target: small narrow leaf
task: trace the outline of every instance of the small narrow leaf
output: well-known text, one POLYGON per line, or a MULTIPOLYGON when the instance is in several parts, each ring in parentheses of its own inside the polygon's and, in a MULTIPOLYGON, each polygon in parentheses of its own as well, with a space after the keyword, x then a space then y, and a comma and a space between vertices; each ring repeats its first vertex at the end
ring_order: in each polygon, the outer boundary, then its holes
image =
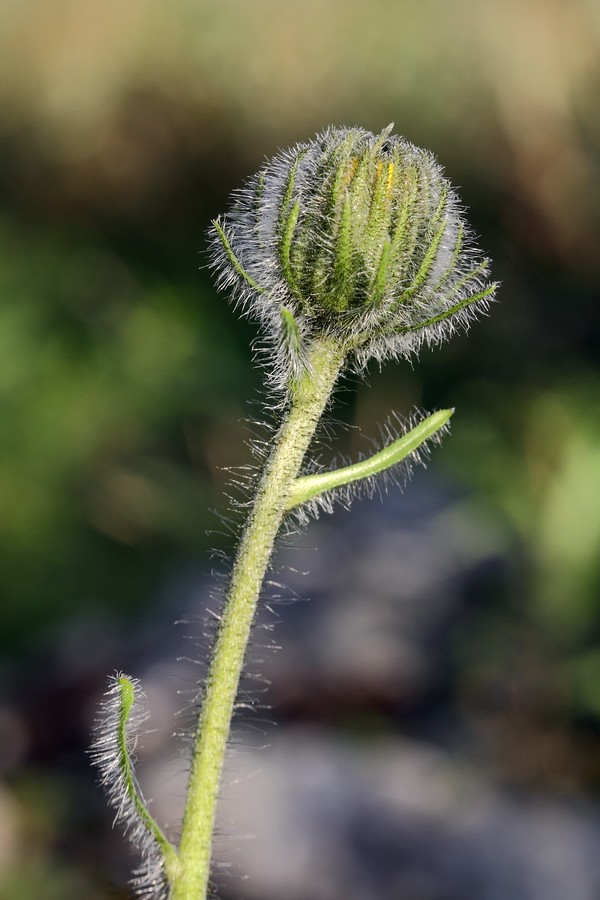
POLYGON ((498 283, 493 283, 483 290, 476 293, 464 299, 458 303, 445 310, 438 315, 429 319, 420 322, 414 325, 404 328, 403 331, 408 332, 438 324, 473 304, 492 296, 498 286, 498 283))
POLYGON ((454 411, 453 409, 437 411, 422 421, 406 434, 391 443, 380 451, 366 459, 351 465, 325 472, 296 478, 287 502, 286 512, 317 497, 326 492, 376 475, 400 463, 447 424, 454 411))
POLYGON ((142 696, 139 683, 118 672, 111 679, 111 686, 101 705, 101 715, 98 720, 95 738, 91 748, 91 756, 100 773, 100 781, 107 795, 110 804, 116 811, 115 822, 122 824, 132 843, 142 851, 145 863, 143 873, 135 880, 142 896, 152 882, 156 886, 160 881, 162 871, 169 881, 177 869, 177 852, 148 811, 135 776, 133 758, 138 732, 146 717, 140 706, 142 696))
POLYGON ((291 263, 290 254, 293 236, 298 220, 300 209, 300 204, 298 200, 291 208, 287 217, 283 223, 282 228, 282 234, 280 248, 280 254, 282 269, 287 282, 294 295, 298 295, 299 291, 295 276, 292 270, 291 263))
POLYGON ((285 306, 281 306, 281 321, 282 339, 290 355, 300 358, 304 352, 303 342, 298 324, 291 310, 285 306))
POLYGON ((255 290, 260 293, 264 292, 264 288, 259 285, 245 270, 235 254, 223 229, 219 220, 215 219, 212 224, 218 236, 222 243, 228 258, 235 271, 255 290))

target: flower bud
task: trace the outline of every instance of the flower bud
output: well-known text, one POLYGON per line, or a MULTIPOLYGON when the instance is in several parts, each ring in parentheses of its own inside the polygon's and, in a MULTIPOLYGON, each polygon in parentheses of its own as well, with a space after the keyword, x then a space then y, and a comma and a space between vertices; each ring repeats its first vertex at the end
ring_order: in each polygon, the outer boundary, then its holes
POLYGON ((407 356, 425 339, 432 344, 440 340, 456 325, 466 325, 474 312, 492 298, 496 285, 487 281, 489 262, 475 247, 456 195, 432 154, 391 133, 391 125, 378 136, 359 128, 330 128, 311 141, 276 155, 238 192, 230 212, 215 222, 214 264, 220 275, 220 286, 234 287, 234 297, 263 322, 280 349, 284 369, 295 366, 303 346, 322 333, 336 337, 363 365, 370 357, 407 356))

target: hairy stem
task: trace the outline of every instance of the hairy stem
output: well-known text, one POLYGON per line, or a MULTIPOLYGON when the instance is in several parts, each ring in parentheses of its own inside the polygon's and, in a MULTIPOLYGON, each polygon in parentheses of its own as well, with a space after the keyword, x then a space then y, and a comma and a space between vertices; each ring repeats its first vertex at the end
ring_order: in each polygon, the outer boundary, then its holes
POLYGON ((233 710, 250 631, 262 583, 295 479, 319 420, 327 403, 344 361, 345 351, 339 340, 322 336, 309 347, 307 370, 294 386, 290 408, 275 440, 273 451, 264 471, 242 538, 235 564, 206 683, 198 730, 193 751, 179 852, 179 871, 172 881, 171 900, 205 900, 208 885, 213 831, 219 786, 233 710))

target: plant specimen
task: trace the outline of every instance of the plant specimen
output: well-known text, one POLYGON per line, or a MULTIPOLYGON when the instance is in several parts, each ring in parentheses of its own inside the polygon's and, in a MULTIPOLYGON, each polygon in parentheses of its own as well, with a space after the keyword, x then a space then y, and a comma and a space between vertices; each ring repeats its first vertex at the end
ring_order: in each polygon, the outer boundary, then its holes
POLYGON ((138 684, 122 674, 113 677, 93 751, 116 816, 143 853, 144 865, 136 882, 141 896, 167 896, 173 900, 202 900, 207 896, 214 820, 220 780, 241 671, 261 589, 278 533, 289 516, 303 521, 321 509, 330 510, 336 496, 348 501, 354 492, 383 473, 392 474, 431 439, 439 439, 454 410, 441 410, 419 420, 410 431, 394 438, 372 456, 330 471, 313 465, 307 455, 315 431, 342 371, 349 366, 360 372, 371 359, 407 358, 424 343, 436 345, 468 322, 491 301, 497 285, 488 281, 489 261, 477 250, 456 194, 432 155, 393 135, 391 125, 377 136, 358 128, 333 128, 273 158, 236 194, 230 211, 213 223, 211 251, 219 287, 230 291, 239 309, 260 323, 262 341, 258 351, 280 417, 245 520, 199 702, 199 719, 193 750, 179 847, 173 846, 148 812, 133 773, 131 757, 135 745, 138 684))

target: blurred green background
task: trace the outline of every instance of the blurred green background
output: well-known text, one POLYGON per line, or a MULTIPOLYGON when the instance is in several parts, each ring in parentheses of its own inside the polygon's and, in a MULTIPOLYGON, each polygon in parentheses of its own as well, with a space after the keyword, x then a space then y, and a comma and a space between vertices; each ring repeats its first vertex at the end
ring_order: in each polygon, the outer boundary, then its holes
MULTIPOLYGON (((511 785, 575 792, 595 804, 600 780, 600 224, 600 4, 595 0, 424 0, 420 2, 309 0, 301 4, 275 0, 3 0, 0 11, 0 674, 0 899, 7 900, 126 896, 126 871, 116 870, 112 885, 93 851, 108 826, 84 754, 91 709, 112 667, 132 668, 152 616, 167 624, 182 612, 164 587, 183 573, 209 570, 208 550, 231 545, 215 512, 228 515, 225 468, 249 462, 245 418, 254 414, 262 375, 252 367, 250 345, 255 333, 213 289, 206 267, 206 229, 241 181, 277 150, 331 125, 361 125, 376 132, 393 120, 396 132, 434 151, 459 190, 502 287, 497 305, 465 335, 414 363, 373 369, 367 386, 349 381, 338 414, 372 435, 391 409, 457 407, 452 434, 428 471, 456 493, 462 516, 482 516, 504 565, 502 577, 474 600, 452 635, 452 700, 478 736, 478 749, 511 785)), ((175 631, 169 645, 173 660, 182 653, 175 631)))

